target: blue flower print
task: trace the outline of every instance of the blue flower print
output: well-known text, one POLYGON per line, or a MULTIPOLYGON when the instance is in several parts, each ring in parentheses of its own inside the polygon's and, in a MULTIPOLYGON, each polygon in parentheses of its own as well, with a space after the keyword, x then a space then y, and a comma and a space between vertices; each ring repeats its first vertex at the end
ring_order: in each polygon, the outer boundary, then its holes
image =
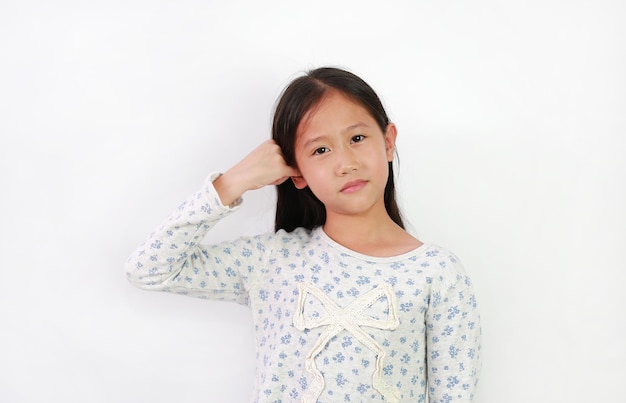
POLYGON ((336 377, 335 379, 337 384, 337 386, 343 386, 348 382, 347 378, 344 377, 343 374, 339 373, 336 377))
POLYGON ((286 335, 281 337, 281 343, 284 344, 289 344, 291 340, 291 334, 286 334, 286 335))
POLYGON ((453 319, 456 315, 458 315, 460 311, 458 307, 459 306, 453 306, 448 309, 448 318, 449 320, 453 319))
POLYGON ((357 279, 356 284, 361 285, 369 284, 370 282, 370 278, 362 275, 359 275, 358 277, 358 281, 357 279))
POLYGON ((341 363, 345 360, 345 356, 340 352, 339 352, 334 356, 333 357, 333 361, 338 362, 336 363, 341 363))
POLYGON ((392 375, 393 373, 393 364, 392 366, 391 364, 384 367, 383 366, 383 371, 384 375, 392 375))
POLYGON ((306 367, 309 353, 316 351, 313 362, 319 367, 324 383, 317 400, 324 403, 345 401, 368 402, 393 400, 424 403, 428 392, 433 403, 469 402, 474 394, 480 367, 480 325, 476 297, 471 287, 471 281, 454 255, 442 248, 426 245, 401 257, 385 258, 365 257, 337 247, 323 232, 323 228, 283 230, 211 245, 201 244, 208 230, 235 209, 222 205, 209 180, 202 190, 191 198, 145 241, 127 261, 127 278, 142 288, 179 293, 207 299, 223 299, 250 306, 257 351, 255 400, 267 402, 299 402, 315 390, 320 386, 306 367), (363 339, 371 338, 371 344, 365 344, 345 328, 331 329, 333 336, 321 344, 316 344, 329 328, 325 321, 331 315, 338 315, 374 289, 382 284, 392 287, 392 294, 362 309, 354 317, 376 326, 363 325, 363 339), (309 297, 302 299, 298 287, 309 284, 315 287, 337 305, 332 309, 309 297), (378 373, 388 388, 385 396, 373 386, 378 354, 369 347, 376 345, 385 354, 378 373), (311 328, 294 327, 299 314, 312 324, 311 328), (395 328, 378 325, 392 319, 398 322, 395 328))

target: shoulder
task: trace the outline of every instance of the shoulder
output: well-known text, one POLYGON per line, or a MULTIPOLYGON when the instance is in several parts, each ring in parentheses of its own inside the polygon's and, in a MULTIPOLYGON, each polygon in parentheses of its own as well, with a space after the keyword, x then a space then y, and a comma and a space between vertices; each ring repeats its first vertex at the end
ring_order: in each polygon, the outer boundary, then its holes
POLYGON ((281 229, 270 235, 272 241, 275 245, 292 246, 302 246, 307 245, 311 243, 313 238, 313 231, 305 228, 300 227, 288 232, 282 229, 281 229))
POLYGON ((439 245, 426 243, 417 250, 423 255, 425 259, 438 262, 440 268, 444 268, 450 265, 457 266, 462 266, 459 258, 453 252, 446 248, 439 245))
POLYGON ((422 249, 418 256, 421 261, 421 266, 427 270, 433 281, 442 285, 452 286, 459 281, 469 281, 465 268, 456 254, 444 247, 434 244, 425 244, 419 249, 422 249))

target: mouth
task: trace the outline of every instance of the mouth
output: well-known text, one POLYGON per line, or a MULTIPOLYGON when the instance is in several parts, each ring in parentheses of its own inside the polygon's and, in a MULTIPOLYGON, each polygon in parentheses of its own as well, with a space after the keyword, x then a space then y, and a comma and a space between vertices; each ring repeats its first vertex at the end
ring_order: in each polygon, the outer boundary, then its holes
POLYGON ((343 193, 353 193, 358 191, 362 189, 368 182, 365 180, 354 180, 347 183, 341 188, 340 192, 343 193))

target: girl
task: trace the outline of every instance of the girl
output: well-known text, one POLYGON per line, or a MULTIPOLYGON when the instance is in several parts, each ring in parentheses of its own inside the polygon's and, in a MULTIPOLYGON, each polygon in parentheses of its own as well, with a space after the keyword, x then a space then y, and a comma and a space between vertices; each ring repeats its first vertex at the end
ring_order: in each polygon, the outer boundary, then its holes
POLYGON ((130 256, 126 268, 129 281, 141 288, 248 304, 253 314, 257 352, 257 371, 253 402, 329 402, 348 401, 425 402, 427 394, 431 403, 472 401, 480 367, 480 327, 476 301, 469 279, 455 255, 440 247, 424 244, 406 232, 395 200, 393 161, 397 131, 372 88, 356 75, 336 68, 320 68, 294 80, 284 91, 275 110, 272 131, 273 139, 265 142, 225 173, 210 175, 201 190, 187 200, 130 256), (242 193, 269 185, 278 185, 275 232, 208 246, 199 243, 211 228, 240 205, 242 193))

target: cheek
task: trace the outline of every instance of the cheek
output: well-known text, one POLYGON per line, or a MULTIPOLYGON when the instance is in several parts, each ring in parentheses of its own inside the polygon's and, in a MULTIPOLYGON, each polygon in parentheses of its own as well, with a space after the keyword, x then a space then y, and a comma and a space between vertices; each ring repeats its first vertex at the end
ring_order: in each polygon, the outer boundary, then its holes
POLYGON ((315 186, 315 182, 320 182, 320 170, 309 164, 304 163, 299 166, 300 173, 302 177, 306 179, 309 184, 315 186))
POLYGON ((375 150, 371 150, 369 156, 370 156, 369 160, 373 163, 383 165, 381 164, 390 162, 393 158, 393 151, 385 148, 384 145, 379 146, 375 150))

